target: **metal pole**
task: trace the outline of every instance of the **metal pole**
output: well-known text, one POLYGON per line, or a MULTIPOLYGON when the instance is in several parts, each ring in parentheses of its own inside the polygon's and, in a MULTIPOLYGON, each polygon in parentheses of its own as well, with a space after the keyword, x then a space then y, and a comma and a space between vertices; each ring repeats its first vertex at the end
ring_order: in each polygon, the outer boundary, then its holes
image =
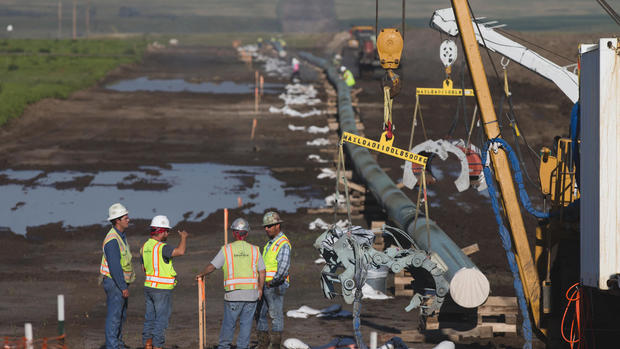
POLYGON ((25 342, 26 349, 33 349, 33 333, 32 324, 30 323, 25 323, 24 329, 25 333, 25 338, 26 344, 25 342))
POLYGON ((65 322, 65 318, 64 299, 64 295, 61 294, 57 296, 58 319, 58 334, 62 336, 65 332, 64 324, 65 322))

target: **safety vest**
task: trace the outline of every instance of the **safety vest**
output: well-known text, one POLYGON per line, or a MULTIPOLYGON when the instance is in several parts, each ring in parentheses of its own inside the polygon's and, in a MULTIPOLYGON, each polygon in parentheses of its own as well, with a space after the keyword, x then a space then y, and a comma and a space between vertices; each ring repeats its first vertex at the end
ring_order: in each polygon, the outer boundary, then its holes
POLYGON ((144 286, 159 289, 173 289, 177 282, 175 277, 177 274, 173 267, 171 259, 167 264, 163 258, 163 247, 167 244, 151 238, 142 246, 141 253, 146 274, 144 286))
POLYGON ((225 263, 222 268, 224 275, 224 288, 226 291, 258 289, 258 281, 259 277, 258 270, 258 259, 260 255, 259 248, 244 241, 239 240, 222 247, 225 258, 225 263))
MULTIPOLYGON (((280 250, 284 245, 288 245, 292 249, 291 245, 287 237, 283 234, 278 238, 267 248, 269 244, 269 240, 263 250, 263 258, 266 268, 266 277, 265 281, 272 281, 278 269, 278 262, 276 258, 280 250)), ((289 276, 287 275, 286 281, 289 282, 289 276)))
POLYGON ((107 234, 103 242, 102 248, 104 252, 102 258, 100 269, 100 273, 105 276, 111 277, 108 265, 105 254, 105 246, 110 240, 116 239, 118 243, 120 251, 120 261, 121 267, 123 271, 124 277, 125 282, 132 283, 135 279, 135 273, 134 273, 131 261, 132 258, 128 243, 126 245, 124 241, 113 227, 107 234))
POLYGON ((347 69, 343 74, 343 77, 347 86, 351 87, 355 85, 355 80, 351 71, 347 69))

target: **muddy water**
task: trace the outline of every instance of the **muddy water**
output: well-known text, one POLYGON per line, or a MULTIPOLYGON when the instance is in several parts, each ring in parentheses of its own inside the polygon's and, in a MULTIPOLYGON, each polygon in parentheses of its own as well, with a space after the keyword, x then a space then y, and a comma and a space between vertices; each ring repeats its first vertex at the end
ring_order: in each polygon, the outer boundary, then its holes
MULTIPOLYGON (((225 81, 216 83, 212 82, 189 82, 183 79, 150 79, 147 77, 139 77, 139 78, 128 80, 123 80, 106 86, 106 88, 112 90, 120 92, 135 92, 139 91, 158 92, 186 92, 203 93, 226 94, 247 94, 254 93, 254 84, 248 83, 238 83, 230 81, 225 81)), ((272 83, 264 83, 263 93, 270 94, 274 94, 281 93, 284 84, 272 83)))
POLYGON ((16 171, 10 170, 0 171, 1 182, 0 189, 0 227, 22 235, 26 233, 28 226, 36 226, 54 222, 62 222, 64 227, 75 227, 106 222, 106 212, 111 203, 120 202, 130 210, 130 217, 148 219, 157 214, 166 214, 172 222, 187 221, 200 221, 222 207, 238 207, 238 197, 245 206, 244 213, 261 213, 270 207, 285 212, 295 212, 298 207, 319 207, 323 200, 307 188, 291 188, 273 177, 269 169, 262 167, 245 167, 206 163, 202 164, 172 164, 169 169, 143 167, 136 171, 114 171, 94 173, 68 172, 16 171))

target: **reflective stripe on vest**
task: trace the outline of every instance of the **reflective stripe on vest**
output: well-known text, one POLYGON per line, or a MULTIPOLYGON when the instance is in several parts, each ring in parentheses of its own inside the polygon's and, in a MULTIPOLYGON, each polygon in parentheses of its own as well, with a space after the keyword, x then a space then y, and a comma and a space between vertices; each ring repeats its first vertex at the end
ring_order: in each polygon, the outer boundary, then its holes
POLYGON ((222 247, 225 258, 225 263, 222 268, 224 273, 224 290, 229 291, 247 289, 258 289, 258 273, 257 269, 260 252, 258 247, 241 240, 239 240, 222 247))
POLYGON ((105 254, 105 245, 112 240, 117 240, 120 252, 120 264, 123 271, 124 279, 126 283, 132 283, 135 279, 135 274, 131 262, 132 257, 129 247, 120 236, 114 228, 111 228, 104 239, 102 247, 103 253, 102 259, 100 267, 100 274, 108 277, 112 277, 111 276, 105 254))
POLYGON ((163 249, 166 244, 157 240, 150 238, 143 246, 141 250, 144 266, 146 274, 144 286, 159 289, 173 289, 176 284, 176 270, 175 272, 171 259, 167 264, 163 258, 163 249))
MULTIPOLYGON (((263 258, 266 268, 266 276, 265 281, 272 281, 277 272, 278 268, 277 256, 282 246, 287 245, 292 248, 290 243, 287 237, 284 234, 274 241, 268 249, 269 241, 268 241, 263 250, 263 258)), ((289 276, 287 275, 286 281, 289 282, 289 276)))

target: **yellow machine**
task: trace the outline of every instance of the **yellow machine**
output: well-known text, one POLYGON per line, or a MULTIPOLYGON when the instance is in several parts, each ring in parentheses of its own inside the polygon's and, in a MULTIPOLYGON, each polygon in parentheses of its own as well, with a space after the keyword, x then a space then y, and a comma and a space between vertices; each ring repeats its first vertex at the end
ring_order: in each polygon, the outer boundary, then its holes
POLYGON ((399 67, 403 46, 403 39, 398 29, 394 28, 386 28, 382 29, 377 39, 377 48, 382 68, 386 69, 396 69, 399 67))
POLYGON ((575 172, 576 174, 575 164, 569 159, 572 159, 571 152, 571 140, 567 138, 559 138, 557 145, 557 154, 554 156, 549 148, 543 147, 541 151, 541 160, 539 172, 541 185, 542 194, 549 195, 552 203, 553 207, 567 206, 581 196, 576 188, 575 181, 576 183, 575 172))

